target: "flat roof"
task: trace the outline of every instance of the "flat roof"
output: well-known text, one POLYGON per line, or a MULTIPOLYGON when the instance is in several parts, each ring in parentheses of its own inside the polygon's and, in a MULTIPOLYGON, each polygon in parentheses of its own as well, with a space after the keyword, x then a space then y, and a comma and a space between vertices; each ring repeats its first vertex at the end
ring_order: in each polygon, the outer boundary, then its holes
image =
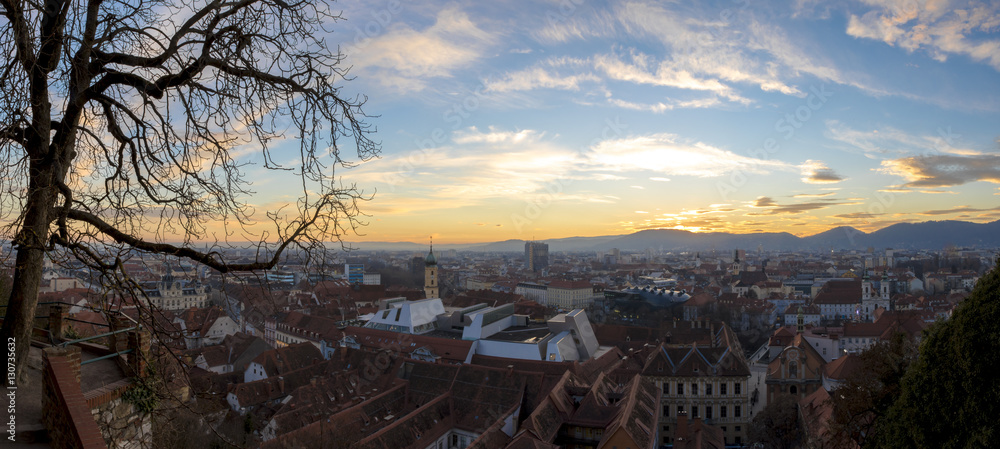
POLYGON ((547 327, 529 326, 527 327, 511 327, 504 331, 492 335, 485 340, 505 341, 529 343, 536 343, 552 333, 547 327))

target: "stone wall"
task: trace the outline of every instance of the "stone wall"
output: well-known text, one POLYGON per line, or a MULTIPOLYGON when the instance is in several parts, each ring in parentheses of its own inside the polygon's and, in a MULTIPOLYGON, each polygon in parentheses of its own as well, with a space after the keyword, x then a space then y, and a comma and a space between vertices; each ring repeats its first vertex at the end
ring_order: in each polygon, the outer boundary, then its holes
POLYGON ((42 401, 43 411, 43 422, 54 447, 72 449, 134 449, 152 447, 151 417, 149 413, 144 413, 126 399, 126 392, 133 387, 132 376, 146 377, 147 373, 146 361, 150 345, 150 335, 143 331, 131 331, 118 339, 133 352, 117 359, 129 377, 84 393, 81 389, 81 348, 77 346, 51 347, 43 350, 44 372, 42 401))
POLYGON ((132 386, 130 380, 122 380, 88 392, 85 396, 94 418, 100 428, 108 447, 114 449, 133 449, 152 447, 151 418, 149 414, 140 412, 135 406, 121 396, 132 386))

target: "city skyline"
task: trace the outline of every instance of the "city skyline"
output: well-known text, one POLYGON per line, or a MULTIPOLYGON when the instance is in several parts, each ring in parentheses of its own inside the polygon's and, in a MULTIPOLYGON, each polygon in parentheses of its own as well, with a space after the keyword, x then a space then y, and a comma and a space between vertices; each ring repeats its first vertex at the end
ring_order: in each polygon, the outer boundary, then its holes
MULTIPOLYGON (((662 228, 743 233, 768 231, 806 236, 844 225, 870 232, 896 223, 952 219, 984 223, 999 219, 1000 157, 995 124, 1000 115, 1000 36, 1000 5, 981 3, 855 2, 837 5, 802 0, 789 8, 758 2, 721 2, 709 5, 630 2, 610 4, 567 0, 534 4, 447 2, 416 6, 397 3, 338 2, 345 20, 333 25, 329 43, 340 45, 355 79, 344 86, 345 93, 366 95, 383 156, 336 172, 374 197, 360 205, 368 225, 343 238, 348 242, 395 241, 462 243, 627 234, 641 229, 662 228)), ((271 210, 297 196, 282 180, 261 168, 248 171, 260 196, 253 199, 256 208, 271 210)))

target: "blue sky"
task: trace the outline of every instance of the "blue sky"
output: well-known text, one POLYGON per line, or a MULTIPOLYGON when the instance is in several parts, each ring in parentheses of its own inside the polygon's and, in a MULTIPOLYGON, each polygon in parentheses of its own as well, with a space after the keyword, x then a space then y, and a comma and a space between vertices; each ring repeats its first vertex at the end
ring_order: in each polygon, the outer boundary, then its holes
MULTIPOLYGON (((786 231, 804 236, 844 224, 871 231, 896 222, 956 219, 984 222, 1000 219, 1000 32, 1000 4, 983 2, 893 1, 767 3, 758 1, 686 2, 595 2, 582 0, 503 2, 400 2, 395 1, 338 1, 345 20, 333 25, 330 43, 340 43, 355 79, 345 84, 344 94, 366 94, 383 156, 338 173, 376 196, 362 206, 369 224, 352 240, 419 241, 463 242, 617 234, 655 227, 731 232, 786 231)), ((269 198, 281 202, 281 189, 268 189, 269 198)))

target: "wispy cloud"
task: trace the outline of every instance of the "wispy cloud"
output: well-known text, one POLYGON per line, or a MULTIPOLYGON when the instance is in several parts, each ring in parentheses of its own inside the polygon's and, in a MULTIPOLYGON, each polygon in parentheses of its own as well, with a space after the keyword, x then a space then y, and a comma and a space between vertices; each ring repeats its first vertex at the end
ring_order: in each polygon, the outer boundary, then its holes
POLYGON ((352 64, 357 72, 370 73, 369 78, 376 80, 386 87, 405 93, 420 91, 427 87, 429 79, 450 77, 456 69, 466 67, 478 60, 486 49, 497 40, 497 35, 480 29, 465 13, 456 8, 449 8, 438 13, 434 25, 419 31, 400 23, 392 26, 383 34, 364 42, 364 46, 352 50, 348 56, 348 62, 352 64))
POLYGON ((586 83, 594 83, 600 81, 599 76, 581 69, 588 63, 581 60, 569 58, 549 58, 529 68, 507 72, 498 77, 484 80, 484 85, 488 92, 530 91, 540 89, 549 89, 577 91, 586 83))
POLYGON ((781 204, 776 202, 772 197, 762 196, 750 202, 751 207, 765 210, 758 212, 750 212, 745 215, 750 216, 779 215, 794 215, 801 214, 812 211, 826 209, 833 206, 839 206, 860 204, 856 199, 850 198, 846 199, 826 198, 819 201, 781 204))
POLYGON ((791 170, 795 168, 791 165, 777 160, 763 160, 744 156, 700 142, 688 142, 672 134, 655 134, 644 136, 606 140, 595 145, 587 155, 587 163, 610 171, 625 171, 654 172, 664 175, 710 177, 719 176, 738 170, 756 173, 766 173, 772 170, 791 170))
POLYGON ((962 205, 951 209, 935 210, 924 211, 919 213, 920 215, 933 216, 965 213, 978 212, 989 212, 1000 211, 1000 206, 991 208, 976 208, 966 205, 962 205))
POLYGON ((814 198, 825 197, 830 196, 835 194, 837 192, 825 192, 827 193, 811 194, 798 194, 792 195, 792 198, 814 198))
POLYGON ((971 156, 984 154, 978 150, 961 146, 960 135, 953 133, 950 128, 939 128, 936 134, 913 135, 891 126, 880 125, 868 130, 860 130, 852 128, 836 120, 828 120, 826 124, 825 137, 847 144, 849 151, 857 151, 872 159, 882 159, 886 157, 920 154, 949 154, 971 156))
POLYGON ((921 2, 909 0, 866 0, 876 8, 860 15, 851 14, 845 32, 852 37, 881 41, 892 46, 898 46, 910 52, 923 50, 936 60, 943 62, 951 55, 963 55, 975 61, 987 64, 1000 72, 1000 39, 981 37, 981 33, 989 33, 1000 28, 1000 5, 995 2, 965 1, 954 2, 934 1, 921 2))

